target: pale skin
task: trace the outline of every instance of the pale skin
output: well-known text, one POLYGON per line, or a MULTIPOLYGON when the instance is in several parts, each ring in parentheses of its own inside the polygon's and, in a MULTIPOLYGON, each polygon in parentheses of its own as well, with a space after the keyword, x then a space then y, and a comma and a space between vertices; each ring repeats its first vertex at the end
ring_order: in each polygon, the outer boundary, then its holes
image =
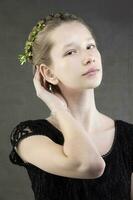
MULTIPOLYGON (((99 112, 96 107, 95 100, 94 89, 99 86, 102 80, 102 66, 101 55, 97 47, 96 43, 89 30, 85 26, 80 23, 74 22, 70 22, 72 23, 64 24, 52 31, 51 38, 55 44, 51 52, 51 56, 53 63, 50 68, 43 64, 41 64, 39 70, 41 74, 46 80, 55 85, 58 84, 64 97, 67 102, 69 109, 71 113, 79 122, 83 124, 84 128, 85 128, 91 137, 97 137, 98 133, 111 129, 114 127, 114 120, 107 116, 99 112), (81 75, 84 73, 91 67, 95 67, 100 69, 96 76, 88 77, 81 75), (64 49, 63 49, 65 45, 70 43, 74 42, 75 44, 64 49), (69 52, 68 56, 65 54, 69 52), (89 40, 85 39, 89 38, 89 40)), ((54 120, 53 115, 48 119, 54 120)))
MULTIPOLYGON (((47 104, 51 111, 51 112, 57 108, 61 109, 60 108, 62 102, 64 103, 65 107, 67 107, 72 115, 84 128, 89 137, 93 140, 102 156, 110 150, 114 139, 115 128, 114 124, 114 120, 98 111, 95 104, 94 89, 100 85, 102 78, 102 65, 101 56, 95 41, 90 32, 85 26, 80 23, 74 22, 64 24, 52 31, 51 35, 51 39, 54 43, 54 47, 53 47, 51 52, 52 64, 50 67, 42 64, 36 68, 38 68, 36 73, 34 79, 38 78, 38 81, 34 80, 34 84, 39 97, 47 104), (54 85, 58 84, 60 88, 63 95, 56 94, 52 94, 46 90, 41 85, 42 79, 45 87, 45 80, 46 80, 54 85), (90 67, 95 67, 101 70, 94 76, 90 77, 82 76, 90 67), (75 45, 64 48, 65 45, 71 43, 72 41, 75 45), (90 40, 86 40, 87 37, 90 40), (57 98, 58 95, 61 98, 57 98), (68 53, 70 55, 65 55, 68 53)), ((48 119, 55 126, 60 130, 60 128, 55 116, 51 115, 48 119)))
MULTIPOLYGON (((114 137, 114 131, 115 129, 114 124, 114 120, 106 115, 105 115, 97 110, 95 100, 94 89, 98 87, 102 80, 103 71, 102 64, 101 55, 98 49, 95 41, 91 34, 85 26, 81 24, 76 22, 71 22, 73 23, 64 24, 52 31, 51 38, 55 43, 54 47, 51 52, 51 56, 53 63, 50 68, 44 64, 41 64, 38 69, 41 76, 48 81, 54 85, 58 84, 65 99, 67 103, 69 109, 74 118, 76 118, 83 126, 98 148, 101 155, 107 153, 110 149, 112 145, 114 137), (90 68, 94 66, 100 70, 96 76, 90 77, 84 77, 80 74, 87 72, 86 71, 90 68), (71 43, 71 42, 76 43, 71 46, 64 48, 65 45, 71 43), (90 41, 85 39, 90 38, 90 41), (65 54, 68 53, 68 55, 65 54)), ((52 123, 59 129, 60 129, 54 115, 50 115, 47 119, 52 123)), ((131 181, 131 199, 133 199, 133 174, 132 172, 131 181)))
MULTIPOLYGON (((110 149, 112 145, 114 137, 114 120, 98 111, 95 102, 94 89, 100 85, 102 78, 102 65, 101 56, 99 50, 97 49, 95 41, 90 32, 85 26, 79 23, 71 22, 73 23, 63 24, 51 32, 50 36, 54 43, 54 46, 51 51, 52 64, 50 67, 43 64, 39 65, 35 75, 34 83, 37 95, 40 98, 47 104, 52 112, 56 111, 57 107, 61 109, 68 109, 72 116, 81 124, 89 138, 91 138, 95 144, 101 155, 106 154, 110 149), (43 78, 44 84, 46 80, 54 85, 58 84, 61 90, 63 96, 56 94, 51 94, 43 88, 40 83, 43 78), (93 66, 101 70, 96 74, 97 75, 92 77, 82 76, 82 73, 84 73, 93 66), (72 42, 73 42, 73 45, 63 49, 65 45, 72 42), (69 51, 69 55, 65 54, 69 51), (59 95, 59 98, 55 97, 59 95), (92 38, 88 40, 87 38, 92 38)), ((55 117, 52 115, 47 119, 50 121, 59 129, 60 129, 55 117)), ((26 149, 24 145, 22 149, 26 156, 27 154, 26 149)), ((40 138, 35 138, 35 143, 38 139, 40 138)), ((27 138, 27 145, 29 150, 28 142, 27 138)))

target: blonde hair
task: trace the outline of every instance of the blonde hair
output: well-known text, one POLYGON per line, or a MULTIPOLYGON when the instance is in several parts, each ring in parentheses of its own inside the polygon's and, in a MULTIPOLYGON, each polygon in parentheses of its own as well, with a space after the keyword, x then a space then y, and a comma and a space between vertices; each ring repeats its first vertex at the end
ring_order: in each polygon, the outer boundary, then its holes
MULTIPOLYGON (((37 33, 36 37, 32 45, 32 56, 29 57, 28 60, 32 65, 33 67, 33 75, 35 71, 35 66, 43 63, 48 66, 52 65, 52 61, 50 55, 50 51, 54 45, 50 39, 50 33, 57 27, 64 23, 75 21, 79 22, 86 26, 91 33, 94 39, 96 40, 96 38, 91 27, 81 18, 73 14, 71 14, 67 12, 59 12, 55 14, 53 14, 53 13, 42 19, 41 21, 43 21, 45 25, 43 29, 37 33)), ((46 86, 48 86, 48 84, 46 81, 46 86)), ((30 33, 28 38, 30 37, 31 33, 30 33)), ((35 27, 34 28, 35 30, 35 27)))

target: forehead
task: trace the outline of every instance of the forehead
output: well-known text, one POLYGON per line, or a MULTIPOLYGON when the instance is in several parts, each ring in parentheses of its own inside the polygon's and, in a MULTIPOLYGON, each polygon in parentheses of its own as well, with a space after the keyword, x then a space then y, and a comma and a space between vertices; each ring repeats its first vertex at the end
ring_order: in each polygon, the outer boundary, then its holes
POLYGON ((84 41, 90 38, 92 38, 93 40, 93 38, 90 31, 88 30, 86 26, 78 22, 67 22, 62 24, 54 30, 53 30, 51 35, 51 39, 53 42, 55 47, 62 48, 64 48, 67 44, 72 43, 77 43, 81 41, 82 43, 82 39, 84 41))

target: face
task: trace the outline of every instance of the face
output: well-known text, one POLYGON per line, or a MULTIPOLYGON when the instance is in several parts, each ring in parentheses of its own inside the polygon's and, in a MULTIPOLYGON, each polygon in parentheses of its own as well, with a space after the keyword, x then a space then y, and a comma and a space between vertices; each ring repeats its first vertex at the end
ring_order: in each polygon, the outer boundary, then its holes
POLYGON ((66 88, 72 90, 78 91, 80 90, 93 88, 97 87, 100 83, 102 79, 102 69, 101 56, 97 48, 96 43, 90 32, 86 27, 86 26, 78 22, 70 22, 61 25, 55 29, 52 33, 50 37, 54 44, 50 54, 53 63, 52 64, 53 72, 57 80, 59 87, 64 89, 66 88), (94 68, 92 67, 100 69, 95 75, 91 76, 87 75, 85 76, 81 75, 86 72, 91 68, 94 68))

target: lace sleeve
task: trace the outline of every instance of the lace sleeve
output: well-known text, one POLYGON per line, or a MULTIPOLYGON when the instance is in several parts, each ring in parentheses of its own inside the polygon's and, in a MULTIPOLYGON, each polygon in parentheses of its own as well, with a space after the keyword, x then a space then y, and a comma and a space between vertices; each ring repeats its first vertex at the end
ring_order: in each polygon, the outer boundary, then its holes
POLYGON ((16 150, 15 150, 17 146, 21 139, 22 140, 24 138, 31 136, 31 135, 40 134, 42 135, 41 129, 39 129, 40 125, 39 123, 37 124, 33 123, 33 120, 29 120, 21 122, 15 126, 11 132, 10 137, 10 142, 12 146, 12 149, 9 155, 9 158, 12 163, 15 164, 22 166, 28 165, 29 163, 23 161, 19 155, 17 154, 16 150))

